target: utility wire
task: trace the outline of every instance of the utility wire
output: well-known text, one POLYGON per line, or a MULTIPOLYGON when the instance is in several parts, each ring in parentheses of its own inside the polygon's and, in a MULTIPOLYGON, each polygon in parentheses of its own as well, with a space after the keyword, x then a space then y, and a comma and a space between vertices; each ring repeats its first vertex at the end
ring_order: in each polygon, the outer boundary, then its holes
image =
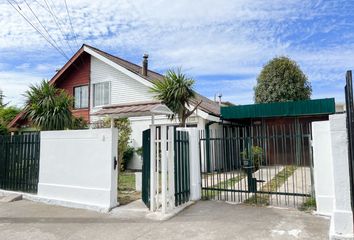
POLYGON ((57 47, 58 48, 65 54, 65 53, 59 46, 56 41, 51 35, 46 28, 42 23, 35 13, 27 2, 28 1, 24 0, 25 3, 28 7, 39 23, 48 35, 49 37, 57 47))
POLYGON ((67 14, 69 19, 69 21, 72 33, 74 37, 76 44, 77 45, 80 47, 80 45, 79 45, 77 40, 77 36, 74 30, 70 14, 68 8, 67 2, 68 1, 64 0, 65 5, 67 14))
MULTIPOLYGON (((35 2, 46 11, 49 13, 51 12, 46 8, 48 7, 45 6, 37 0, 33 0, 33 2, 35 2)), ((63 21, 59 19, 58 19, 60 23, 64 25, 63 21)))
POLYGON ((64 33, 60 25, 57 20, 57 18, 55 14, 52 10, 47 1, 48 0, 44 0, 45 3, 55 23, 59 29, 62 35, 68 46, 73 53, 75 53, 71 46, 70 46, 69 42, 66 38, 64 33))
MULTIPOLYGON (((77 36, 74 30, 70 14, 68 8, 68 6, 66 0, 64 0, 65 5, 67 14, 68 16, 71 29, 71 31, 74 37, 76 44, 78 47, 78 48, 82 47, 78 44, 77 36)), ((85 62, 81 54, 80 54, 79 58, 80 58, 82 64, 86 63, 85 62)))
POLYGON ((38 28, 32 23, 31 22, 25 15, 20 12, 21 9, 19 5, 16 3, 19 9, 17 9, 15 5, 9 0, 6 1, 27 21, 25 22, 29 23, 46 41, 53 47, 62 55, 69 60, 69 57, 60 49, 53 44, 38 28))

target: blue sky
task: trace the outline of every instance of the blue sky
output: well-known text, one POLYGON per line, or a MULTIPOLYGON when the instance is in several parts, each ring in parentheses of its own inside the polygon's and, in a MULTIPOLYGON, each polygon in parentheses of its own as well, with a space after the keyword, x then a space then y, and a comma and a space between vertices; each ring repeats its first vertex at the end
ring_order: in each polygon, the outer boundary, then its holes
MULTIPOLYGON (((344 98, 343 90, 346 70, 354 68, 354 7, 354 1, 300 1, 295 0, 253 1, 240 0, 236 1, 212 0, 191 1, 187 0, 174 1, 110 0, 101 1, 67 0, 77 42, 71 30, 64 0, 46 0, 59 23, 61 31, 46 6, 45 0, 16 0, 22 12, 39 28, 43 30, 26 4, 27 2, 53 38, 69 57, 85 42, 110 53, 140 64, 142 54, 149 53, 150 69, 163 73, 169 68, 182 67, 187 74, 196 79, 196 88, 199 93, 211 98, 220 91, 223 95, 223 99, 239 104, 253 103, 253 88, 262 66, 275 56, 284 55, 294 59, 309 78, 313 88, 313 98, 335 97, 337 102, 343 102, 344 98), (72 49, 67 46, 67 40, 72 49)), ((0 87, 13 105, 23 104, 23 94, 29 85, 52 77, 56 69, 61 67, 67 60, 44 40, 11 6, 6 0, 0 0, 0 87)))

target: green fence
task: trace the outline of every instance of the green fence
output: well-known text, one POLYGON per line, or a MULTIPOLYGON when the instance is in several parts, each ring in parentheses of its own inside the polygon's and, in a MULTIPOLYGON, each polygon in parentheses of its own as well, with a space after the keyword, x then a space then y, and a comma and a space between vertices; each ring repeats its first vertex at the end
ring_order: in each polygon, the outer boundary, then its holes
POLYGON ((190 162, 189 155, 189 137, 188 132, 182 131, 175 131, 175 160, 174 158, 175 164, 175 205, 178 206, 184 203, 189 201, 190 193, 190 173, 189 160, 190 162))
POLYGON ((150 207, 150 157, 150 146, 151 142, 150 141, 151 131, 152 130, 148 129, 144 131, 143 130, 143 135, 142 139, 143 143, 143 155, 142 176, 142 199, 145 204, 149 209, 150 207))
POLYGON ((37 192, 39 172, 40 139, 40 133, 32 133, 27 135, 4 136, 0 136, 0 187, 1 189, 33 193, 37 192))

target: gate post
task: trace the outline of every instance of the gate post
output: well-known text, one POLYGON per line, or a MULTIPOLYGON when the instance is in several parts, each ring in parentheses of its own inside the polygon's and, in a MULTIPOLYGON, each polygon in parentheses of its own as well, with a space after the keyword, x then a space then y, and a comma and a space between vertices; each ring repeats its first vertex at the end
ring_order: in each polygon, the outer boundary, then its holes
POLYGON ((199 130, 196 128, 190 128, 189 130, 190 158, 190 175, 191 173, 190 180, 190 200, 200 200, 201 198, 201 170, 200 161, 199 130))
POLYGON ((166 154, 167 150, 167 126, 162 126, 161 129, 161 184, 162 200, 161 204, 162 210, 162 214, 166 214, 167 200, 167 158, 166 154))
POLYGON ((333 173, 334 185, 334 206, 330 230, 331 237, 346 236, 353 237, 353 215, 351 207, 350 184, 350 180, 348 154, 348 145, 346 123, 346 114, 337 114, 329 116, 330 124, 332 152, 333 173))
POLYGON ((201 198, 201 176, 200 155, 199 136, 199 132, 198 128, 179 128, 179 130, 185 131, 188 133, 189 137, 189 153, 190 159, 189 163, 190 169, 190 200, 194 200, 193 201, 202 199, 201 198))

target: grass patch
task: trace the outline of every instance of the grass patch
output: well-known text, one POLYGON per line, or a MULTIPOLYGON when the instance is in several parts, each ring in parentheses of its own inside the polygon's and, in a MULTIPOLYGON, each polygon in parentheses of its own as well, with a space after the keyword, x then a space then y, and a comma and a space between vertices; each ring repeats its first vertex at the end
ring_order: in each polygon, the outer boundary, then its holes
MULTIPOLYGON (((278 188, 282 186, 290 176, 294 173, 297 168, 296 166, 291 165, 289 166, 285 166, 284 169, 279 172, 270 181, 264 185, 262 187, 260 191, 269 192, 276 192, 278 188)), ((269 199, 270 195, 268 194, 259 194, 255 193, 253 196, 245 200, 244 203, 248 204, 252 204, 269 205, 269 199)))
MULTIPOLYGON (((246 175, 246 174, 242 172, 237 176, 221 182, 215 185, 211 186, 211 188, 223 189, 227 189, 233 186, 247 176, 246 175)), ((206 200, 214 198, 218 193, 220 191, 212 190, 203 190, 203 195, 202 193, 203 199, 204 200, 206 200)))
POLYGON ((121 191, 135 191, 135 173, 131 172, 120 172, 118 175, 118 190, 121 191))
POLYGON ((316 210, 316 199, 313 197, 309 197, 299 208, 300 211, 311 212, 316 210))
POLYGON ((124 205, 134 201, 141 198, 141 193, 136 191, 135 188, 135 173, 133 172, 120 172, 118 175, 118 201, 120 205, 124 205))

